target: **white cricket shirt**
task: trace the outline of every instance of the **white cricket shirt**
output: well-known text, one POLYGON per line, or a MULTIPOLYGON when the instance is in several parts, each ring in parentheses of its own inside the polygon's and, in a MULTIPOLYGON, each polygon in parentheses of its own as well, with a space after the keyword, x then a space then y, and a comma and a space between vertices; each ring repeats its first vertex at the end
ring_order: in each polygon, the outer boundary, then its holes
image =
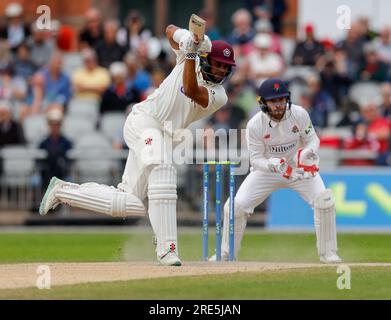
MULTIPOLYGON (((210 115, 225 105, 228 99, 224 88, 220 85, 211 83, 203 80, 201 72, 197 72, 198 85, 205 87, 208 91, 209 99, 208 107, 204 108, 185 95, 183 87, 183 76, 185 60, 184 54, 178 50, 174 50, 177 56, 177 64, 170 74, 154 92, 148 96, 146 100, 136 104, 133 108, 132 113, 151 115, 162 124, 166 121, 172 122, 172 131, 185 128, 193 122, 210 115)), ((196 66, 196 70, 198 70, 199 60, 197 57, 196 66)))
POLYGON ((268 115, 261 111, 254 116, 247 124, 246 136, 249 152, 251 165, 258 170, 265 170, 269 171, 267 164, 269 158, 285 158, 289 165, 294 167, 295 165, 293 158, 298 149, 307 147, 312 148, 314 152, 317 152, 319 145, 319 139, 313 127, 308 113, 303 107, 292 104, 290 117, 280 122, 276 122, 270 119, 268 115))

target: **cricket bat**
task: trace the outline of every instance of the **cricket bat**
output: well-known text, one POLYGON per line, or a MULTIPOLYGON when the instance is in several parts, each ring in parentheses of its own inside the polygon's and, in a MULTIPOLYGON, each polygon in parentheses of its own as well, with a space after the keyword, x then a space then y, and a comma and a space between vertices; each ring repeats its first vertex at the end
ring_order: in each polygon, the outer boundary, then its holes
POLYGON ((189 21, 189 31, 193 34, 195 42, 197 42, 197 43, 204 40, 205 28, 205 20, 195 14, 192 14, 189 21))

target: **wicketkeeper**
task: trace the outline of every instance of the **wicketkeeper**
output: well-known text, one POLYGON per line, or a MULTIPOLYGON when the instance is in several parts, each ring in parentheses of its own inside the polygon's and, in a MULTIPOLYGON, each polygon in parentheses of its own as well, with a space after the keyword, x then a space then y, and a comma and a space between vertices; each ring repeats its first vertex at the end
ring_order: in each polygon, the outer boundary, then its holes
POLYGON ((134 106, 124 125, 124 138, 130 150, 122 180, 117 188, 95 183, 74 184, 53 177, 40 206, 40 214, 44 215, 61 203, 109 215, 114 217, 141 216, 147 213, 142 201, 147 197, 149 202, 148 213, 157 242, 157 260, 164 265, 182 265, 178 255, 176 215, 176 202, 177 198, 176 169, 164 159, 170 159, 162 145, 163 130, 169 134, 186 127, 193 122, 210 115, 226 104, 227 96, 222 84, 230 75, 235 64, 233 48, 224 41, 210 41, 206 35, 202 41, 187 30, 171 25, 166 28, 166 35, 176 55, 176 66, 160 86, 142 102, 134 106))
MULTIPOLYGON (((292 104, 290 93, 282 80, 275 78, 271 78, 262 83, 258 91, 261 111, 248 122, 247 129, 247 140, 251 167, 251 171, 240 187, 235 197, 235 204, 234 253, 237 258, 245 229, 248 216, 253 213, 255 207, 262 203, 272 192, 282 188, 287 188, 297 191, 301 196, 314 210, 314 221, 317 240, 317 248, 321 263, 337 263, 342 261, 337 254, 336 226, 334 198, 331 190, 326 188, 320 175, 318 166, 319 160, 318 154, 319 140, 306 110, 300 106, 292 104)), ((224 208, 224 219, 222 245, 222 258, 227 260, 229 251, 228 238, 229 202, 227 201, 224 208)))

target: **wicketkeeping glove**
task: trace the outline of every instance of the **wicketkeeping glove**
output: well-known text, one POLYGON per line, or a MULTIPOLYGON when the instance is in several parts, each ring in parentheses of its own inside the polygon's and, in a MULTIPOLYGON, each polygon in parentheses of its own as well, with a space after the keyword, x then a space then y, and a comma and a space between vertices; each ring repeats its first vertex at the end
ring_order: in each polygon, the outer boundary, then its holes
POLYGON ((278 173, 284 173, 284 172, 287 168, 287 164, 284 158, 269 158, 268 161, 268 165, 267 163, 268 168, 271 172, 278 173))
POLYGON ((319 170, 319 156, 311 149, 299 149, 296 154, 294 158, 295 163, 297 168, 303 170, 303 176, 313 177, 316 176, 319 170))
POLYGON ((312 175, 311 173, 307 171, 306 172, 304 168, 293 168, 287 164, 286 160, 283 158, 270 158, 268 161, 268 167, 271 172, 280 173, 284 178, 289 180, 291 181, 295 181, 304 179, 308 179, 313 176, 312 175))

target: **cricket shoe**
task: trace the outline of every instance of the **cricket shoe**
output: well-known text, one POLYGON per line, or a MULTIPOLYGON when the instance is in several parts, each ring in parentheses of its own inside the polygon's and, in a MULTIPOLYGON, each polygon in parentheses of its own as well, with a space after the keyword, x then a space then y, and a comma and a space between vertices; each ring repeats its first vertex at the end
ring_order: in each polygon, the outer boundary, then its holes
POLYGON ((176 252, 170 251, 167 252, 167 253, 159 257, 158 256, 158 261, 161 265, 168 266, 180 266, 182 265, 181 261, 177 255, 176 252))
POLYGON ((320 262, 323 263, 328 264, 332 264, 341 263, 342 261, 342 259, 334 252, 329 253, 331 254, 325 255, 321 255, 320 258, 320 262))
POLYGON ((47 211, 54 209, 60 204, 60 200, 57 199, 55 195, 57 190, 62 186, 65 182, 61 180, 56 177, 53 177, 50 181, 44 196, 41 202, 39 209, 39 214, 41 215, 45 215, 49 212, 47 211))

